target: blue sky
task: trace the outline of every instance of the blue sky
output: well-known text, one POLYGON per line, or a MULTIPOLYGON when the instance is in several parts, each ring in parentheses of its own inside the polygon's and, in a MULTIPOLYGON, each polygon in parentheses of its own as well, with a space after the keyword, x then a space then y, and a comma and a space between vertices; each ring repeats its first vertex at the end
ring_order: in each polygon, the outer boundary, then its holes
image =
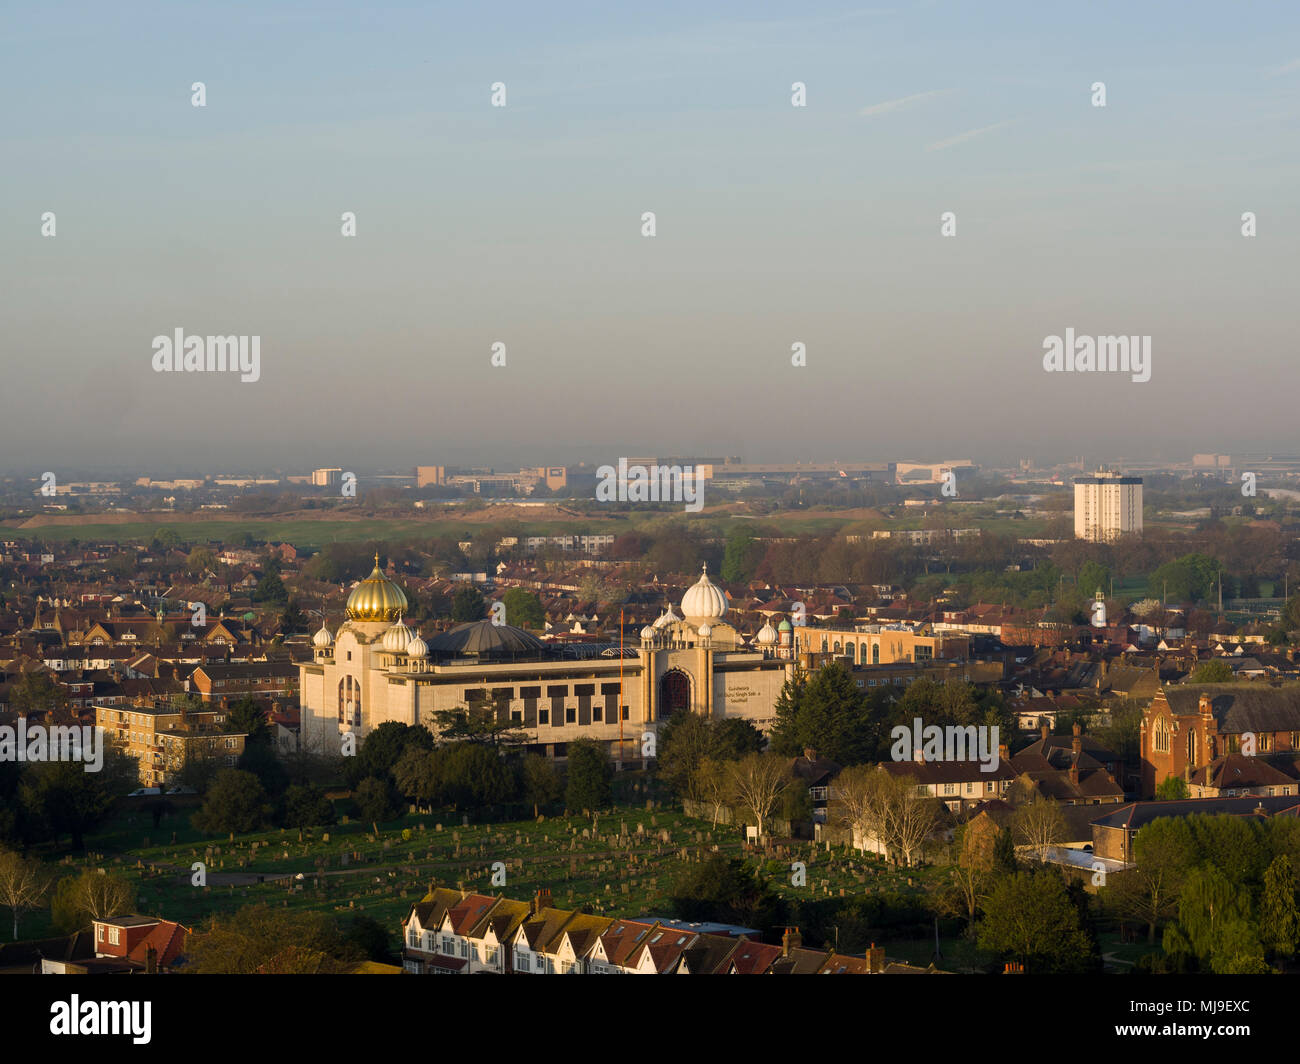
POLYGON ((0 466, 41 469, 96 460, 146 469, 538 461, 668 452, 744 454, 750 460, 1129 455, 1293 448, 1293 302, 1300 179, 1300 14, 1286 4, 656 4, 651 12, 610 4, 53 4, 0 12, 0 140, 8 193, 0 198, 7 385, 0 393, 0 466), (150 339, 173 330, 262 336, 261 381, 152 372, 150 339), (1065 331, 1152 335, 1152 381, 1043 373, 1042 339, 1065 331), (340 213, 357 212, 358 237, 340 237, 340 213), (1259 236, 1242 238, 1240 214, 1257 212, 1259 236), (940 212, 956 212, 957 236, 939 236, 940 212), (40 236, 41 212, 57 213, 57 237, 40 236), (507 367, 489 366, 490 344, 507 344, 507 367), (793 81, 807 83, 807 107, 789 105, 793 81), (190 106, 191 82, 206 83, 207 107, 190 106), (656 212, 657 236, 640 236, 641 212, 656 212), (808 366, 789 365, 794 341, 807 343, 808 366), (506 84, 507 107, 490 107, 490 85, 506 84), (1090 105, 1092 82, 1106 83, 1107 107, 1090 105))

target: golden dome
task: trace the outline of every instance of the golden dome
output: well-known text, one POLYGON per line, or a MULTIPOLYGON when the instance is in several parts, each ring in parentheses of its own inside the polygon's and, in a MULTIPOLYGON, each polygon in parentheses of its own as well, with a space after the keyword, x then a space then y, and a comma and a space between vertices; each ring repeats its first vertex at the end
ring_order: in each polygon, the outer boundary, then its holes
POLYGON ((349 595, 346 605, 346 613, 351 620, 361 622, 396 621, 408 609, 408 601, 400 588, 380 572, 377 553, 374 568, 371 574, 357 585, 349 595))

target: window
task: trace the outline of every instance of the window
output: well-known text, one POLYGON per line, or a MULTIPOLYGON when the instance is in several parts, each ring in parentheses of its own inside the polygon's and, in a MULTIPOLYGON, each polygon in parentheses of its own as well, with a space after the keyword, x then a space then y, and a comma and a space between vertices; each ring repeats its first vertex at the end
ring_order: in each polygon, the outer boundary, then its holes
POLYGON ((540 708, 538 710, 538 723, 544 725, 549 723, 549 710, 540 708))
POLYGON ((115 945, 120 945, 120 929, 114 927, 110 927, 108 933, 108 939, 110 944, 115 945))
POLYGON ((565 723, 576 723, 576 707, 566 707, 565 712, 565 723))
POLYGON ((629 720, 629 707, 625 704, 622 708, 622 720, 629 720))
POLYGON ((469 943, 467 939, 462 939, 460 943, 460 956, 463 958, 469 958, 469 943))
POLYGON ((452 936, 444 935, 442 938, 442 943, 441 952, 447 955, 455 956, 455 944, 452 936))

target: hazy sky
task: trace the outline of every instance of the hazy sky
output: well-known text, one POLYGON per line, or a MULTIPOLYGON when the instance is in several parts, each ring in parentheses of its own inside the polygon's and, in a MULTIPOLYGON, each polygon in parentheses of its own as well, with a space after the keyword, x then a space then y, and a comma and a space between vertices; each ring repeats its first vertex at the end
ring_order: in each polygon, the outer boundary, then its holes
POLYGON ((1193 450, 1296 449, 1296 270, 1300 231, 1300 10, 1294 4, 1100 3, 699 4, 493 3, 50 3, 0 13, 1 294, 4 328, 0 468, 128 466, 152 470, 534 462, 656 453, 743 454, 748 460, 1189 455, 1193 450), (153 371, 152 337, 187 332, 261 336, 261 380, 153 371), (1152 336, 1152 379, 1044 372, 1043 338, 1066 332, 1152 336), (341 212, 356 211, 358 236, 340 236, 341 212), (1241 212, 1257 212, 1258 236, 1241 236, 1241 212), (955 211, 957 236, 940 237, 941 212, 955 211), (807 83, 807 107, 791 107, 792 82, 807 83), (641 236, 641 212, 656 212, 657 236, 641 236), (191 106, 192 82, 206 83, 207 107, 191 106), (807 344, 807 366, 790 366, 793 342, 807 344), (506 343, 506 367, 489 365, 493 342, 506 343), (505 82, 507 106, 491 107, 491 84, 505 82), (44 211, 56 212, 57 236, 40 235, 44 211), (1105 82, 1106 107, 1091 106, 1093 82, 1105 82))

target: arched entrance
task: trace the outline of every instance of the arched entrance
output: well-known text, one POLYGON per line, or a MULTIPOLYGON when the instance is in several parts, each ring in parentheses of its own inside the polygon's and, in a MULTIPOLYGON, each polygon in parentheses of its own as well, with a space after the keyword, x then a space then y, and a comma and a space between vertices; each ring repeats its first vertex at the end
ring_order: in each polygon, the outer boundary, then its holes
POLYGON ((659 719, 666 719, 675 713, 690 710, 690 680, 686 673, 676 669, 672 669, 665 673, 660 682, 659 695, 659 719))

